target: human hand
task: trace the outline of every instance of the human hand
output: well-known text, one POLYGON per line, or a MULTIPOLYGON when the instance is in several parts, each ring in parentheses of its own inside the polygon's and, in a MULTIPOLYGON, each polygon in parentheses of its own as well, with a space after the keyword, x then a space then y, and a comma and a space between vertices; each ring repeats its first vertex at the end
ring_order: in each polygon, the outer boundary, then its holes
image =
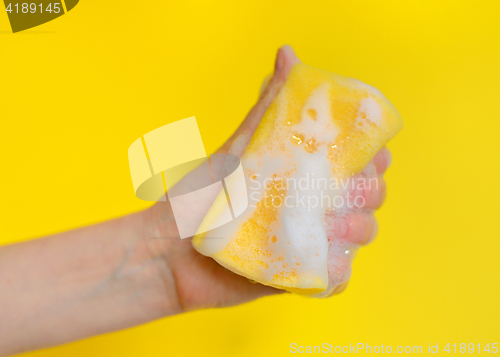
MULTIPOLYGON (((213 259, 203 256, 194 250, 189 239, 149 239, 148 246, 154 257, 160 258, 166 289, 175 290, 179 307, 184 311, 210 307, 224 307, 243 303, 264 296, 284 292, 273 288, 251 282, 246 278, 231 272, 220 265, 213 259)), ((382 176, 390 162, 390 153, 384 147, 363 170, 353 178, 376 178, 376 184, 364 189, 347 192, 353 196, 364 197, 364 206, 356 207, 341 216, 331 215, 327 216, 327 224, 331 237, 359 245, 365 245, 372 241, 377 231, 374 210, 380 207, 385 195, 385 183, 382 176)), ((275 65, 275 72, 265 86, 259 99, 235 133, 217 152, 241 156, 267 109, 285 82, 292 66, 299 61, 290 46, 284 46, 278 52, 275 65)), ((149 210, 155 224, 150 238, 179 237, 170 204, 166 201, 158 203, 149 210)), ((328 269, 330 278, 346 282, 338 285, 332 293, 337 294, 345 289, 350 273, 350 262, 336 259, 329 259, 328 269)), ((207 207, 185 207, 185 215, 200 223, 207 207)), ((177 185, 190 185, 197 175, 189 174, 177 185)))

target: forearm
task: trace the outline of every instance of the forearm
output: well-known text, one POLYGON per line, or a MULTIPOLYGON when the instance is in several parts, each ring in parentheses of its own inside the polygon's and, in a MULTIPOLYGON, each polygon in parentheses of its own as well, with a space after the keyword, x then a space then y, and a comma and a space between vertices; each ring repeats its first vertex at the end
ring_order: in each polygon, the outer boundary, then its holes
POLYGON ((155 215, 151 214, 155 209, 145 211, 96 225, 44 238, 0 248, 0 356, 63 343, 111 331, 122 329, 180 312, 181 308, 167 258, 169 240, 152 238, 157 230, 155 215))

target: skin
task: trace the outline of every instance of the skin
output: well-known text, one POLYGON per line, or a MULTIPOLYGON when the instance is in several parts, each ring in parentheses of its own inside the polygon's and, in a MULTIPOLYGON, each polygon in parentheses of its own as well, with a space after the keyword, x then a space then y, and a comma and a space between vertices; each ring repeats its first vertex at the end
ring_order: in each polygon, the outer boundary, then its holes
MULTIPOLYGON (((160 239, 179 236, 168 201, 157 203, 149 209, 96 225, 0 248, 0 357, 65 343, 108 332, 124 329, 164 317, 198 309, 233 306, 265 296, 283 292, 272 288, 254 283, 223 268, 213 260, 197 253, 192 247, 189 239, 160 239)), ((362 245, 369 243, 376 234, 376 223, 372 212, 381 206, 385 193, 384 173, 391 161, 388 149, 382 149, 364 170, 377 174, 379 186, 361 193, 366 199, 365 207, 355 209, 344 218, 345 225, 339 231, 339 237, 362 245)), ((299 61, 290 46, 284 46, 278 51, 274 74, 265 87, 258 101, 237 130, 218 152, 241 156, 263 115, 286 80, 292 66, 299 61)), ((198 219, 199 210, 195 207, 186 207, 186 213, 198 219)), ((179 183, 189 185, 189 175, 179 183)), ((347 284, 343 284, 335 293, 339 293, 347 284)))

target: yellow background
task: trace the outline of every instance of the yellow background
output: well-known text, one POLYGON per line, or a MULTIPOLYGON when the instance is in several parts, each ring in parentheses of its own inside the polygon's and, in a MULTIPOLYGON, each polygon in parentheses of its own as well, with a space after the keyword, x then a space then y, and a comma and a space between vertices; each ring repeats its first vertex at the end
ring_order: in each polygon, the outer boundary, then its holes
POLYGON ((28 354, 33 357, 92 356, 288 356, 290 343, 309 345, 327 342, 335 345, 362 342, 374 345, 423 345, 426 352, 429 343, 500 343, 500 275, 499 182, 500 4, 497 0, 286 1, 82 1, 70 13, 50 23, 12 36, 5 12, 0 12, 0 92, 2 192, 0 243, 11 243, 105 220, 149 206, 134 196, 127 160, 127 148, 139 136, 172 121, 196 115, 207 152, 213 152, 234 131, 256 99, 261 80, 272 68, 276 48, 285 43, 293 45, 303 62, 362 80, 379 88, 400 111, 406 127, 390 144, 394 162, 387 174, 388 197, 378 216, 380 227, 378 240, 358 253, 350 286, 342 295, 324 301, 291 296, 271 297, 236 308, 195 312, 65 346, 28 354))

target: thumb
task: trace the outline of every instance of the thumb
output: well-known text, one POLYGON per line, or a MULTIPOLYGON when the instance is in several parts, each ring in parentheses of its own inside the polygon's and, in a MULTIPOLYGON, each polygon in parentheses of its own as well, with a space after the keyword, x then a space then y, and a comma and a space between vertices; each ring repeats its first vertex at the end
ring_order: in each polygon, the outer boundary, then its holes
POLYGON ((263 85, 263 89, 256 104, 251 109, 240 126, 231 137, 217 152, 218 154, 223 153, 231 154, 239 157, 243 154, 260 122, 265 113, 283 86, 287 79, 293 65, 300 62, 291 46, 285 45, 278 50, 275 62, 274 73, 271 78, 267 77, 264 81, 263 85))
MULTIPOLYGON (((262 118, 276 96, 284 85, 292 67, 299 61, 293 50, 290 46, 285 45, 279 49, 276 57, 274 74, 262 92, 257 102, 250 111, 240 126, 227 142, 215 153, 217 154, 229 154, 240 157, 242 156, 262 118)), ((219 192, 218 189, 199 191, 200 187, 205 186, 214 168, 209 168, 209 163, 206 161, 184 176, 173 188, 169 190, 169 197, 176 197, 176 216, 177 228, 180 221, 185 230, 183 231, 196 231, 215 199, 219 192), (184 194, 190 192, 197 191, 196 200, 196 204, 193 204, 192 197, 184 194)), ((158 208, 170 205, 166 202, 158 202, 158 208)), ((166 217, 162 211, 160 208, 160 213, 161 217, 166 217)), ((225 165, 218 163, 220 167, 224 169, 225 165)), ((161 218, 158 220, 162 222, 165 220, 161 218)), ((171 232, 176 236, 175 232, 171 232)))

